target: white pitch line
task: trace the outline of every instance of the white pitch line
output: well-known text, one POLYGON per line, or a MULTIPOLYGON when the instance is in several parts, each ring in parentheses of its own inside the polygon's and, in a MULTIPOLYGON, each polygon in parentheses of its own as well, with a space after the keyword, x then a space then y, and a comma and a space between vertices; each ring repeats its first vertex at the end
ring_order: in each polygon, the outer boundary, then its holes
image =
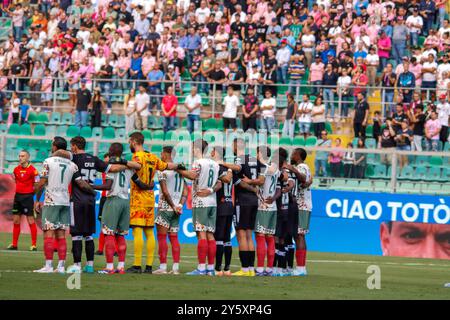
MULTIPOLYGON (((306 262, 313 263, 337 263, 360 264, 369 264, 388 265, 411 266, 437 267, 450 267, 450 264, 423 263, 419 263, 413 262, 410 263, 406 262, 403 263, 399 262, 386 262, 372 261, 350 260, 340 260, 318 259, 311 259, 306 262)), ((16 250, 18 251, 10 250, 0 250, 0 253, 13 253, 38 254, 42 254, 42 251, 35 251, 35 252, 23 250, 16 250)), ((181 255, 180 258, 191 259, 197 259, 197 256, 181 255)), ((131 257, 135 256, 132 254, 127 254, 127 256, 131 257)), ((236 257, 232 260, 238 260, 236 257)), ((240 267, 239 265, 235 265, 235 267, 240 267)), ((98 257, 104 257, 102 256, 95 256, 98 257)), ((143 257, 147 257, 144 254, 143 257)))

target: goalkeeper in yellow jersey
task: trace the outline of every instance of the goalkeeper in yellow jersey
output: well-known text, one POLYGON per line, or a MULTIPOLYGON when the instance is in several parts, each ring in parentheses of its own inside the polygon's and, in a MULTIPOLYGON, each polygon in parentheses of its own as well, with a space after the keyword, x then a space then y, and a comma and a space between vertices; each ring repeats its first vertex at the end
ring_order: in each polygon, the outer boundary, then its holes
MULTIPOLYGON (((127 269, 127 273, 152 273, 152 266, 154 257, 155 245, 155 240, 153 228, 154 226, 154 210, 155 202, 153 190, 139 188, 134 182, 131 184, 130 207, 130 225, 134 240, 134 259, 133 266, 127 269), (144 271, 142 271, 142 252, 144 244, 143 233, 147 241, 146 246, 147 254, 146 265, 144 271)), ((155 155, 144 150, 144 136, 139 132, 135 132, 130 135, 129 142, 130 149, 133 154, 132 160, 140 164, 141 168, 136 172, 140 181, 146 185, 151 185, 153 181, 156 171, 185 169, 183 165, 179 165, 172 163, 166 163, 155 155)))

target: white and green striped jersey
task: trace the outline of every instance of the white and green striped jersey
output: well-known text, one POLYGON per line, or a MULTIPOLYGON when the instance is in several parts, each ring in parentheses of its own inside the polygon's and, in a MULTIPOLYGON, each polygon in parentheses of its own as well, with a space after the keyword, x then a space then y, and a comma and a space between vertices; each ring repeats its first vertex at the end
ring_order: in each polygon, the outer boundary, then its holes
MULTIPOLYGON (((174 204, 177 205, 179 204, 183 193, 185 181, 183 177, 178 172, 174 171, 170 171, 166 170, 167 171, 158 171, 158 181, 165 181, 169 194, 174 204)), ((169 211, 173 211, 172 207, 168 203, 165 199, 163 194, 160 191, 158 206, 159 210, 169 211)))
MULTIPOLYGON (((311 191, 310 187, 304 187, 300 184, 298 185, 297 196, 297 202, 299 210, 303 210, 312 211, 312 198, 311 191)), ((306 163, 303 163, 296 166, 298 171, 306 176, 306 181, 309 181, 311 177, 311 171, 309 167, 306 163)))
POLYGON ((272 204, 268 204, 264 202, 267 198, 272 197, 275 195, 279 178, 281 173, 278 168, 279 165, 273 164, 271 165, 267 165, 265 171, 262 175, 265 177, 265 181, 263 185, 260 189, 260 195, 259 199, 258 204, 259 205, 258 210, 269 211, 276 211, 277 207, 276 200, 272 204))
POLYGON ((198 160, 194 161, 192 169, 199 174, 198 175, 193 184, 193 207, 201 208, 204 207, 213 207, 217 205, 216 194, 214 193, 206 197, 200 197, 196 195, 196 191, 203 189, 213 188, 218 180, 219 174, 219 167, 218 163, 211 159, 202 158, 198 160))
POLYGON ((69 186, 73 178, 76 180, 81 179, 77 165, 70 160, 60 157, 49 157, 43 163, 43 168, 40 176, 47 179, 47 185, 45 189, 45 195, 44 206, 70 206, 69 186))
POLYGON ((106 177, 113 180, 113 183, 111 189, 107 191, 107 197, 111 197, 115 196, 124 199, 129 199, 129 187, 131 178, 135 171, 128 169, 125 170, 120 172, 112 173, 108 173, 106 177))

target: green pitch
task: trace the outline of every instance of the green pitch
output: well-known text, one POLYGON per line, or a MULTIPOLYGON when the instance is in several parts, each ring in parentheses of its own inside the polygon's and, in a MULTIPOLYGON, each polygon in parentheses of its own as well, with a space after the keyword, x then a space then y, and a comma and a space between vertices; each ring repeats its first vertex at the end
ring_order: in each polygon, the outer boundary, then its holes
MULTIPOLYGON (((444 288, 444 284, 450 282, 450 261, 367 256, 310 252, 308 256, 308 276, 276 278, 260 277, 249 278, 243 277, 196 277, 181 275, 177 276, 139 275, 81 275, 81 290, 69 290, 65 284, 69 275, 49 274, 35 274, 30 271, 43 267, 43 251, 28 252, 29 236, 21 236, 19 246, 20 251, 15 252, 3 250, 10 243, 11 235, 2 233, 0 237, 0 299, 222 299, 391 299, 450 299, 450 288, 444 288), (368 274, 366 269, 371 265, 379 265, 381 272, 381 290, 368 290, 367 285, 368 274)), ((196 247, 191 245, 182 245, 181 272, 192 271, 196 265, 196 247)), ((95 265, 97 269, 104 267, 104 256, 96 256, 95 265)), ((232 271, 238 270, 237 250, 233 252, 232 271)), ((71 254, 68 254, 68 265, 72 262, 71 254)), ((42 239, 39 239, 38 248, 42 249, 42 239)), ((130 242, 128 254, 132 254, 132 246, 130 242)), ((129 256, 127 260, 128 267, 133 257, 129 256)), ((159 260, 156 254, 154 270, 159 260)), ((171 258, 169 257, 169 269, 171 266, 171 258)))

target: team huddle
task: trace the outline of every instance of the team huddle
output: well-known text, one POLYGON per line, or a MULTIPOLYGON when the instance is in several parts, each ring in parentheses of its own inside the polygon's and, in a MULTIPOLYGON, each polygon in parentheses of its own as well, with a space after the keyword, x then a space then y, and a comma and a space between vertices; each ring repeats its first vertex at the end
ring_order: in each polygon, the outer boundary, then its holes
POLYGON ((257 146, 256 157, 244 153, 246 148, 244 139, 235 138, 232 145, 233 161, 225 162, 223 146, 212 146, 200 139, 193 142, 192 149, 194 160, 190 168, 174 163, 175 149, 171 146, 164 147, 160 158, 144 149, 144 137, 139 131, 130 134, 129 145, 133 160, 127 161, 123 156, 123 144, 113 142, 103 160, 85 152, 86 140, 81 137, 71 138, 69 153, 65 138, 55 137, 52 144, 52 156, 44 161, 40 176, 30 163, 29 155, 25 150, 19 154, 20 163, 14 172, 17 187, 14 205, 14 219, 13 242, 8 249, 16 250, 20 229, 20 214, 27 215, 32 233, 32 250, 36 250, 36 235, 32 229, 33 210, 41 214, 44 243, 45 266, 34 272, 45 273, 93 273, 95 250, 93 235, 96 231, 95 207, 97 190, 102 192, 99 213, 101 228, 98 252, 105 254, 106 267, 98 272, 103 274, 130 273, 179 274, 180 252, 178 237, 180 215, 188 198, 188 181, 192 181, 192 221, 197 237, 198 267, 187 275, 236 276, 306 276, 306 248, 305 235, 308 231, 312 207, 310 186, 312 179, 309 167, 304 163, 307 154, 303 148, 293 149, 289 160, 287 150, 280 148, 273 150, 266 146, 257 146), (240 270, 231 274, 230 268, 232 255, 231 236, 233 222, 235 227, 239 248, 240 270), (124 237, 132 229, 134 248, 133 265, 125 269, 127 243, 124 237), (66 230, 71 230, 73 265, 66 268, 66 230), (154 233, 156 224, 160 265, 156 271, 152 269, 156 244, 154 233), (155 212, 154 175, 158 176, 160 190, 157 213, 155 212), (167 268, 168 237, 171 245, 173 262, 171 272, 167 268), (142 267, 142 252, 146 235, 146 262, 142 267), (83 240, 87 264, 82 268, 83 240), (59 264, 54 269, 53 256, 56 250, 59 264), (102 173, 102 184, 95 183, 98 173, 102 173), (118 264, 114 266, 114 255, 118 256, 118 264), (294 256, 298 265, 294 269, 294 256), (43 193, 45 201, 39 202, 43 193), (37 200, 33 204, 33 195, 37 200))

